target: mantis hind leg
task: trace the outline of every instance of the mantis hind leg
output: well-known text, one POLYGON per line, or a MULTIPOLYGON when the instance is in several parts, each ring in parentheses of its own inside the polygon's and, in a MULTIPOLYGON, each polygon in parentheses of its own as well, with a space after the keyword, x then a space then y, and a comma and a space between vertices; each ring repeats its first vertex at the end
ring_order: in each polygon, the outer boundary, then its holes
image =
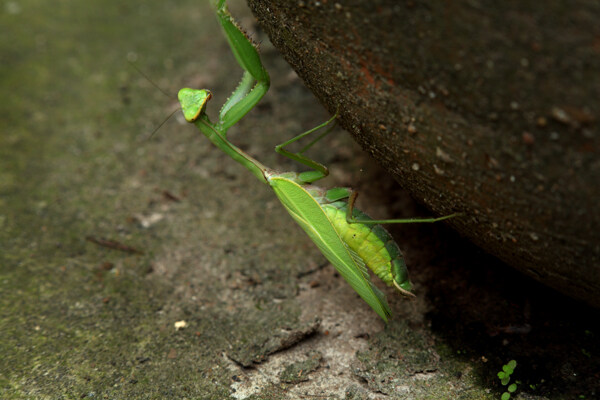
POLYGON ((361 220, 357 219, 353 216, 354 204, 358 195, 358 192, 352 192, 349 197, 346 218, 347 223, 358 223, 370 225, 378 224, 397 223, 431 223, 440 221, 463 215, 462 213, 455 213, 448 215, 440 217, 434 218, 417 218, 395 219, 390 219, 376 220, 372 219, 366 220, 361 220))
POLYGON ((338 112, 327 121, 309 130, 298 135, 283 143, 276 146, 275 151, 280 154, 309 167, 313 170, 300 173, 299 175, 302 180, 308 184, 323 178, 329 174, 328 168, 318 162, 307 157, 303 153, 331 132, 334 127, 338 112), (287 146, 325 127, 328 127, 325 131, 298 152, 292 152, 286 149, 287 146))

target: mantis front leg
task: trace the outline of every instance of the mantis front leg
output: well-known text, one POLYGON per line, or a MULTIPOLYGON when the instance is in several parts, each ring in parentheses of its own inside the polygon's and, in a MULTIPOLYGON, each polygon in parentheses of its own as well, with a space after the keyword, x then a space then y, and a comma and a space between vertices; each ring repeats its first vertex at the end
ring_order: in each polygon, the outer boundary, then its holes
POLYGON ((235 124, 255 106, 269 89, 270 83, 270 78, 261 61, 255 45, 234 21, 228 10, 224 0, 217 0, 214 4, 216 8, 218 20, 224 30, 226 38, 238 63, 245 71, 239 85, 224 104, 220 111, 218 124, 225 133, 229 128, 235 124))
POLYGON ((219 23, 223 29, 226 38, 239 65, 243 68, 244 72, 241 81, 220 110, 218 123, 212 124, 205 113, 206 102, 211 98, 210 91, 185 88, 180 90, 178 95, 185 118, 189 122, 193 122, 201 118, 211 125, 221 136, 226 137, 227 130, 247 114, 260 100, 268 90, 270 85, 270 78, 261 61, 255 46, 244 32, 242 32, 233 19, 227 8, 225 0, 213 1, 219 23))

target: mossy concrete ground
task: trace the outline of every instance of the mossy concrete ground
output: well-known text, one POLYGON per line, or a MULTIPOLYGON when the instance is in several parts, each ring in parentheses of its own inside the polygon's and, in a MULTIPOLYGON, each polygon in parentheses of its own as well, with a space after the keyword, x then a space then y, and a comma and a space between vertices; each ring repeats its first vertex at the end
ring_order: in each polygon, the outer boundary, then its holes
MULTIPOLYGON (((210 113, 225 100, 240 74, 206 2, 34 1, 2 2, 0 49, 0 128, 0 399, 108 398, 269 399, 321 398, 326 399, 498 399, 503 391, 495 374, 511 359, 516 359, 517 399, 592 398, 598 395, 600 342, 599 313, 534 284, 476 249, 440 225, 394 227, 392 231, 405 252, 419 299, 409 303, 387 290, 396 317, 386 327, 326 262, 269 191, 242 168, 222 154, 177 115, 150 138, 151 132, 178 104, 155 89, 127 63, 132 61, 173 97, 180 86, 207 87, 215 94, 210 113), (101 240, 110 240, 122 246, 101 247, 101 240)), ((328 117, 258 31, 265 63, 273 78, 273 88, 257 108, 231 131, 231 139, 267 165, 293 171, 297 166, 272 152, 273 146, 328 117)), ((361 191, 360 205, 375 216, 424 214, 342 132, 338 131, 310 153, 332 168, 326 185, 351 185, 361 191)), ((251 33, 258 29, 244 5, 237 2, 233 10, 251 33)))

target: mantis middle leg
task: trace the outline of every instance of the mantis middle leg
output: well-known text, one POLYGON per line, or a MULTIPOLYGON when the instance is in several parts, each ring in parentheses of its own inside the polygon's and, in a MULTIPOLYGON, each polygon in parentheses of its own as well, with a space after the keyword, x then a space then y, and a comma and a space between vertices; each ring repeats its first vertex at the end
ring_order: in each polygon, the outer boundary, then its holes
POLYGON ((275 147, 275 151, 280 154, 309 167, 313 169, 313 171, 307 171, 299 174, 300 179, 306 183, 312 183, 327 176, 329 172, 326 166, 302 154, 332 131, 335 126, 335 122, 338 115, 337 113, 327 121, 307 131, 302 133, 275 147), (325 127, 329 127, 324 132, 298 152, 292 152, 286 149, 287 146, 325 127))

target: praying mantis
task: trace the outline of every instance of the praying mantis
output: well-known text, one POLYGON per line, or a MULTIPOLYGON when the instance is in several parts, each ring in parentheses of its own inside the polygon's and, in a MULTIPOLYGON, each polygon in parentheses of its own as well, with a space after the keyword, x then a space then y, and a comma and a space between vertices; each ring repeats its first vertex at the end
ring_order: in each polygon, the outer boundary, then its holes
POLYGON ((436 222, 456 216, 456 214, 435 218, 423 218, 374 220, 354 207, 358 193, 349 188, 339 187, 325 190, 312 184, 328 175, 328 168, 302 154, 330 131, 337 117, 337 113, 327 121, 277 146, 275 151, 312 169, 304 172, 279 172, 267 167, 227 140, 227 131, 249 112, 261 99, 269 89, 270 78, 261 61, 256 46, 234 21, 228 10, 225 0, 212 0, 212 4, 230 47, 238 63, 244 71, 240 83, 221 108, 217 122, 212 123, 206 113, 207 102, 212 98, 210 90, 184 88, 179 91, 178 98, 186 121, 192 123, 216 146, 247 169, 260 181, 270 186, 285 208, 339 273, 371 308, 387 323, 392 314, 384 294, 371 281, 367 268, 372 270, 387 286, 394 286, 401 295, 413 297, 407 269, 402 252, 391 236, 380 224, 393 223, 436 222), (300 152, 289 151, 285 147, 323 128, 329 128, 300 152))

